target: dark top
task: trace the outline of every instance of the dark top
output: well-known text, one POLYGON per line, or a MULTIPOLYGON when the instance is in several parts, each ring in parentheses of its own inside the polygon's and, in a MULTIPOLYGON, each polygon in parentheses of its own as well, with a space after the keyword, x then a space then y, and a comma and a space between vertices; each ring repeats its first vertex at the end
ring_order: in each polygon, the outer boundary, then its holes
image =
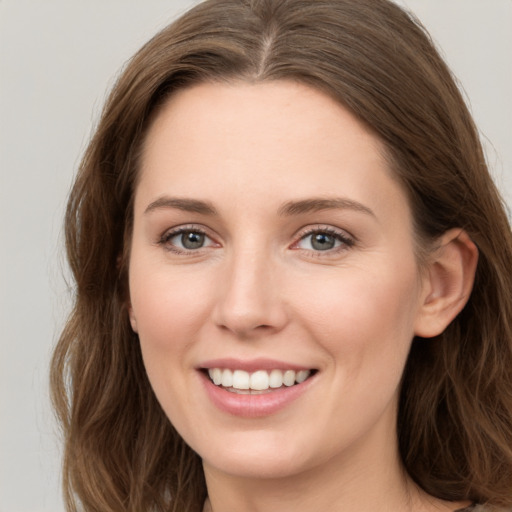
POLYGON ((512 512, 512 509, 507 507, 508 508, 495 508, 491 507, 491 509, 484 505, 478 504, 474 504, 465 508, 456 510, 453 512, 491 512, 491 510, 495 512, 501 511, 502 512, 512 512))

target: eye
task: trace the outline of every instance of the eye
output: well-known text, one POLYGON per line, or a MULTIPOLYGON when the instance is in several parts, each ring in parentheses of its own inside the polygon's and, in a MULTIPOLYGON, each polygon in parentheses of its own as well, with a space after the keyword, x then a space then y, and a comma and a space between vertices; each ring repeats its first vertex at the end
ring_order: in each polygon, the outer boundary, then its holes
POLYGON ((206 238, 204 234, 197 232, 190 231, 188 232, 184 232, 178 235, 173 236, 169 241, 175 245, 179 246, 188 250, 192 250, 197 249, 203 247, 206 238))
POLYGON ((303 234, 295 246, 296 248, 318 252, 329 251, 348 248, 354 245, 354 240, 345 233, 332 229, 324 228, 320 229, 311 230, 303 234))
POLYGON ((207 236, 205 232, 197 228, 180 228, 165 232, 159 242, 159 243, 169 250, 180 253, 191 251, 195 251, 207 247, 214 246, 215 244, 211 238, 207 236))

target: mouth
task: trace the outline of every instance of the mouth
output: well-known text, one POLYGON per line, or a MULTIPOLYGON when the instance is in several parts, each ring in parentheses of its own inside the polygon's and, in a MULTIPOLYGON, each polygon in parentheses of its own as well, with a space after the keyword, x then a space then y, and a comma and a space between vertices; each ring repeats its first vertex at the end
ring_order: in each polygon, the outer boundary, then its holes
POLYGON ((213 384, 229 392, 239 394, 249 394, 253 395, 271 393, 280 389, 292 387, 301 384, 313 376, 316 371, 315 369, 297 371, 292 369, 283 370, 279 369, 265 370, 262 369, 251 372, 239 369, 234 369, 215 367, 202 370, 213 384))
POLYGON ((223 358, 203 362, 196 368, 199 372, 207 395, 214 406, 224 413, 241 418, 250 419, 269 417, 280 412, 305 395, 311 397, 311 390, 316 388, 313 381, 317 381, 318 369, 273 359, 264 358, 250 359, 223 358))

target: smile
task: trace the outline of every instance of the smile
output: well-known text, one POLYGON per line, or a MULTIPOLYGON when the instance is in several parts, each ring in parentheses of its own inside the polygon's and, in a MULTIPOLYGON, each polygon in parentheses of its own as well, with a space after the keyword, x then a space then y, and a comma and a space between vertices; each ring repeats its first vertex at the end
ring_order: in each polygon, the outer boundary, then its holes
POLYGON ((245 394, 255 394, 268 392, 284 387, 290 387, 303 382, 312 374, 312 370, 303 370, 295 371, 290 369, 286 370, 274 369, 270 371, 264 370, 259 370, 252 372, 236 369, 211 368, 207 370, 211 381, 217 386, 223 387, 226 390, 234 393, 245 394))
POLYGON ((275 414, 288 407, 315 386, 318 379, 319 370, 315 368, 309 368, 292 363, 264 358, 248 360, 242 360, 231 358, 205 361, 197 368, 207 396, 215 407, 225 413, 242 418, 250 419, 266 417, 275 414))

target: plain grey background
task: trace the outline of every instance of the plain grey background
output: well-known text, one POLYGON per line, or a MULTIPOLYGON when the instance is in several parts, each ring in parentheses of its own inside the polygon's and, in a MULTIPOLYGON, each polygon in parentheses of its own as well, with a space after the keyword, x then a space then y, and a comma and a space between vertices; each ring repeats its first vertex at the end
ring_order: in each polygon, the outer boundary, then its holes
MULTIPOLYGON (((188 0, 0 0, 0 436, 0 512, 61 512, 58 430, 49 407, 47 373, 50 354, 69 307, 69 297, 64 278, 66 272, 61 229, 64 204, 74 173, 106 94, 122 64, 153 34, 196 1, 188 0)), ((446 59, 463 85, 484 141, 490 165, 508 203, 512 201, 512 0, 399 0, 419 16, 440 46, 446 59)))

